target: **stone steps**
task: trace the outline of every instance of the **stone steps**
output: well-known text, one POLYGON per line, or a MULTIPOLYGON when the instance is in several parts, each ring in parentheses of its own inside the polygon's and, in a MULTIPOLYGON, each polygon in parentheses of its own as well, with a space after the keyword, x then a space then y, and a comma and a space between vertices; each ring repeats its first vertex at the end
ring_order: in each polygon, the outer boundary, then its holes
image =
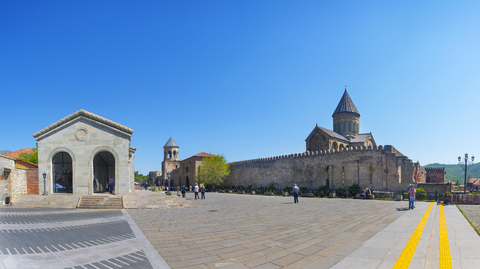
POLYGON ((123 209, 123 196, 119 195, 114 196, 112 195, 85 195, 81 197, 77 206, 77 209, 123 209))

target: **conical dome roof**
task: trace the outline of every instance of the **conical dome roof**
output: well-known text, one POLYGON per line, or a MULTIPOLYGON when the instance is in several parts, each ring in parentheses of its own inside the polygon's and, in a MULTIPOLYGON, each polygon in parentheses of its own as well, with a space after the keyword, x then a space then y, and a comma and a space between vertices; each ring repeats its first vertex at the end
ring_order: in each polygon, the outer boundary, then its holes
POLYGON ((177 147, 177 148, 179 147, 173 139, 171 136, 170 138, 165 145, 164 148, 167 147, 177 147))
POLYGON ((358 114, 359 117, 360 115, 353 102, 349 96, 346 89, 345 90, 344 94, 342 97, 335 111, 332 116, 338 113, 349 112, 358 114))

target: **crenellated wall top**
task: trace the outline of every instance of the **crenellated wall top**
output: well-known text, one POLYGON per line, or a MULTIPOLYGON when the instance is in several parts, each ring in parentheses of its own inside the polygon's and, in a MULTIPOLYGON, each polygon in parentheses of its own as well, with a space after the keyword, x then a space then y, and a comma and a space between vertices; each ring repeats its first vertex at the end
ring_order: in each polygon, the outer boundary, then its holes
POLYGON ((330 155, 343 154, 354 151, 359 152, 368 152, 366 151, 375 152, 388 153, 393 154, 397 157, 405 157, 401 153, 392 146, 388 145, 383 146, 369 146, 369 147, 364 146, 360 146, 350 147, 338 149, 322 150, 318 151, 309 151, 301 153, 296 153, 287 155, 283 155, 272 157, 254 159, 242 161, 233 162, 229 164, 238 164, 251 163, 266 162, 284 159, 302 158, 315 157, 325 155, 330 155))

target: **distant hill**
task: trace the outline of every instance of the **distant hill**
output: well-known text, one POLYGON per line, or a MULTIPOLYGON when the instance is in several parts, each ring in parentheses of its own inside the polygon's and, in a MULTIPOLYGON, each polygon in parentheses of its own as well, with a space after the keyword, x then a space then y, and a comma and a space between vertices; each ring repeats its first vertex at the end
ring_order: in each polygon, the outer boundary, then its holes
POLYGON ((13 151, 5 150, 0 150, 0 155, 4 155, 12 152, 13 151))
MULTIPOLYGON (((430 164, 423 166, 422 167, 422 168, 429 167, 445 167, 446 174, 445 177, 445 181, 452 181, 459 182, 459 184, 463 184, 464 180, 464 169, 461 168, 458 164, 454 164, 446 165, 445 164, 433 163, 434 164, 430 164)), ((475 163, 467 172, 467 181, 469 177, 477 178, 480 177, 480 163, 475 163)))

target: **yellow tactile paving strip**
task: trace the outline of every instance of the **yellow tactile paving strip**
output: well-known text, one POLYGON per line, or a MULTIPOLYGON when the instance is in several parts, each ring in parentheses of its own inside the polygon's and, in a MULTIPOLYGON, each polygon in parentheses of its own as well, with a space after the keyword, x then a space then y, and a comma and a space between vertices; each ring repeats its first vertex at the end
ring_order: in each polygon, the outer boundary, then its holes
POLYGON ((448 236, 444 210, 443 204, 441 204, 440 207, 440 231, 439 252, 439 268, 442 269, 450 269, 452 268, 452 264, 450 252, 448 236))
POLYGON ((429 206, 419 223, 400 256, 397 260, 393 268, 394 269, 408 268, 412 259, 421 236, 424 228, 429 216, 434 203, 432 202, 429 206))

